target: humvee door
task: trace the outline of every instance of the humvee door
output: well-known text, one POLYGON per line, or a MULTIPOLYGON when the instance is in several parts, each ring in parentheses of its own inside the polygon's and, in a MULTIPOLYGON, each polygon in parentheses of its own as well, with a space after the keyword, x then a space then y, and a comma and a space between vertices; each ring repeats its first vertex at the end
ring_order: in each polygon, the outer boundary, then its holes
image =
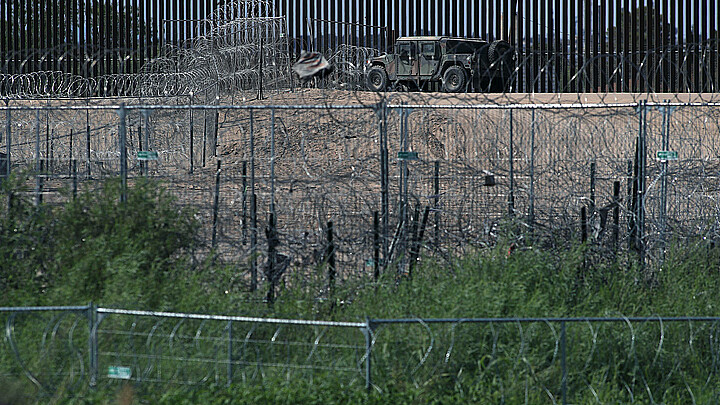
POLYGON ((435 74, 440 60, 440 50, 438 44, 432 41, 427 42, 420 42, 419 71, 421 77, 427 77, 435 74))

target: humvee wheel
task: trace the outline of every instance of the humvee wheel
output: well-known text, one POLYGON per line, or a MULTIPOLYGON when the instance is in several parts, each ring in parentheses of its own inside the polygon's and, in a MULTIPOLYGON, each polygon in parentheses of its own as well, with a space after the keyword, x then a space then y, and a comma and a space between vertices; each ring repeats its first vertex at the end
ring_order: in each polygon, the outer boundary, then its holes
POLYGON ((455 93, 464 91, 466 85, 467 79, 464 71, 461 67, 457 66, 450 66, 445 72, 443 76, 443 91, 455 93))
POLYGON ((374 66, 367 72, 366 82, 367 86, 370 90, 378 92, 383 91, 387 88, 388 80, 387 74, 383 68, 379 66, 374 66))

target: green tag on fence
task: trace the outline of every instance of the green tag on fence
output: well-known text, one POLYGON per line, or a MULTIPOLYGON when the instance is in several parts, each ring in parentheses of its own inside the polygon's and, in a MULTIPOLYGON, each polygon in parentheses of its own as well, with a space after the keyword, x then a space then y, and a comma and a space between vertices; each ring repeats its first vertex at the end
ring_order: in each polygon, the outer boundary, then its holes
POLYGON ((401 151, 397 152, 397 159, 402 160, 418 160, 419 158, 418 152, 406 151, 401 151))
POLYGON ((132 373, 130 367, 114 366, 108 366, 108 378, 123 379, 127 380, 131 378, 132 373))
POLYGON ((158 160, 158 152, 154 151, 138 151, 137 155, 137 159, 140 160, 158 160))
POLYGON ((665 161, 674 160, 678 160, 678 152, 676 151, 657 151, 656 156, 658 161, 659 160, 667 160, 665 161))

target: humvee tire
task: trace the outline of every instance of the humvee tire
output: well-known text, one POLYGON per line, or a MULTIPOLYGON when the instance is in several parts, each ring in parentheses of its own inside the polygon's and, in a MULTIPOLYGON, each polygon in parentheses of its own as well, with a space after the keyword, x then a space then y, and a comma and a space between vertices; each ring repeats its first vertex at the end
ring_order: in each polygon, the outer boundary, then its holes
POLYGON ((465 72, 463 68, 458 66, 452 66, 447 69, 443 75, 443 91, 453 93, 462 92, 466 89, 467 79, 465 72))
POLYGON ((373 66, 368 72, 366 78, 366 84, 369 90, 378 92, 385 91, 387 87, 388 81, 388 77, 385 69, 379 66, 373 66))

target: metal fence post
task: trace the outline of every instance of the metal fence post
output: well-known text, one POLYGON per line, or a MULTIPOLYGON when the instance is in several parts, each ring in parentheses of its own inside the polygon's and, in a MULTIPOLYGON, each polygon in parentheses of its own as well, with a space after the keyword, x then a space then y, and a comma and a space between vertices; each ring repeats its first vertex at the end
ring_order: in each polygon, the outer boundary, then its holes
POLYGON ((232 352, 233 354, 233 343, 232 338, 233 340, 232 329, 232 321, 228 321, 228 354, 227 377, 227 386, 230 386, 232 384, 233 374, 233 369, 232 365, 233 359, 232 352))
MULTIPOLYGON (((149 120, 150 110, 142 110, 141 112, 143 116, 144 120, 144 130, 143 134, 144 140, 143 144, 146 151, 151 151, 150 144, 150 124, 149 120)), ((145 177, 149 175, 150 160, 143 162, 144 173, 145 177)))
POLYGON ((270 143, 271 141, 270 148, 271 155, 270 160, 270 187, 271 185, 270 196, 271 199, 270 204, 270 212, 275 218, 275 157, 275 109, 272 107, 271 112, 270 143))
POLYGON ((91 176, 91 130, 89 120, 89 100, 87 100, 86 119, 86 157, 87 173, 87 177, 90 178, 91 176))
POLYGON ((646 183, 645 179, 646 173, 647 149, 647 141, 646 137, 647 131, 647 103, 644 99, 641 104, 640 141, 638 148, 638 204, 637 208, 638 228, 637 238, 640 254, 640 263, 643 268, 645 264, 645 245, 644 241, 645 219, 645 205, 646 183))
MULTIPOLYGON (((192 174, 194 170, 194 112, 192 108, 190 108, 189 113, 189 174, 192 174)), ((189 95, 189 102, 191 106, 194 102, 192 90, 189 95)))
MULTIPOLYGON (((12 134, 11 127, 11 112, 8 108, 6 111, 6 153, 5 162, 6 166, 5 171, 6 176, 9 176, 11 171, 11 132, 12 134)), ((6 107, 9 107, 9 103, 6 99, 6 107)))
MULTIPOLYGON (((661 196, 659 236, 660 236, 660 243, 661 253, 660 251, 661 264, 665 261, 666 239, 665 233, 666 229, 667 195, 667 176, 668 160, 663 160, 662 165, 661 196)), ((662 134, 662 145, 661 149, 664 151, 669 151, 669 122, 670 108, 669 106, 661 107, 663 115, 663 121, 661 130, 662 134)))
POLYGON ((216 240, 218 219, 219 201, 220 186, 221 166, 221 161, 222 160, 218 159, 217 164, 216 176, 215 181, 215 189, 213 205, 213 213, 212 232, 211 247, 214 248, 216 247, 216 240))
POLYGON ((562 404, 565 405, 567 404, 567 385, 568 373, 566 361, 567 348, 566 339, 566 325, 565 321, 562 321, 561 324, 560 340, 561 352, 561 371, 562 375, 561 380, 561 390, 562 404))
POLYGON ((41 168, 40 147, 40 110, 36 110, 36 131, 35 154, 35 175, 36 179, 35 200, 35 205, 39 205, 41 202, 41 189, 42 185, 40 175, 41 168))
POLYGON ((514 216, 515 212, 514 185, 514 169, 513 162, 514 158, 513 139, 513 111, 511 108, 509 111, 509 128, 510 126, 509 135, 509 184, 508 207, 508 212, 510 216, 514 216))
POLYGON ((89 355, 90 387, 94 388, 97 384, 98 374, 98 353, 97 330, 98 325, 97 312, 97 306, 91 302, 88 307, 89 335, 89 355))
POLYGON ((122 183, 121 202, 127 202, 127 160, 126 137, 126 108, 123 102, 119 110, 119 138, 120 160, 120 168, 122 183))
POLYGON ((366 318, 365 327, 364 325, 363 331, 366 346, 365 347, 366 352, 365 355, 365 369, 366 389, 368 392, 372 389, 371 362, 372 336, 372 322, 370 318, 366 318))
POLYGON ((382 240, 383 267, 387 264, 388 258, 388 232, 389 210, 388 159, 387 136, 387 122, 388 108, 387 103, 383 100, 379 106, 380 115, 379 120, 380 169, 381 194, 382 240))
POLYGON ((257 271, 255 255, 256 255, 257 243, 257 205, 255 185, 255 162, 254 139, 254 125, 253 112, 252 108, 249 112, 250 130, 250 211, 250 219, 251 223, 250 236, 250 247, 251 261, 250 265, 251 279, 251 283, 250 287, 251 291, 255 291, 257 287, 257 271))
POLYGON ((535 153, 535 130, 536 118, 535 120, 536 110, 532 108, 531 115, 531 138, 530 161, 530 170, 529 177, 530 175, 529 196, 529 204, 528 221, 530 229, 531 241, 534 239, 535 205, 534 204, 535 199, 534 192, 534 175, 535 153))

